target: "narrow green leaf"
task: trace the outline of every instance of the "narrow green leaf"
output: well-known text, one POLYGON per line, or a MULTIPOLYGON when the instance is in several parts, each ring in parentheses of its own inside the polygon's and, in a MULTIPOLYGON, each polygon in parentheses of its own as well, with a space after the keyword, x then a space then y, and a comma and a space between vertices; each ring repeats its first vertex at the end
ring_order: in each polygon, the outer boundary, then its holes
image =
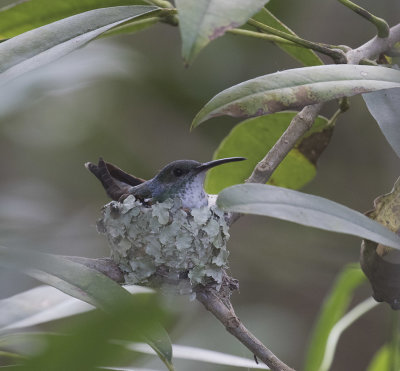
POLYGON ((379 304, 371 296, 357 305, 344 315, 332 328, 327 340, 326 346, 322 362, 318 370, 319 371, 329 371, 333 362, 338 342, 344 331, 360 318, 379 304))
POLYGON ((367 94, 363 94, 363 97, 368 109, 377 122, 382 132, 393 149, 400 158, 400 89, 391 89, 389 90, 383 90, 367 94))
POLYGON ((108 310, 114 307, 116 302, 127 302, 131 301, 131 297, 129 293, 116 283, 101 273, 59 256, 24 250, 4 247, 0 246, 0 264, 5 268, 14 268, 64 292, 72 296, 102 309, 108 310))
POLYGON ((313 330, 306 358, 304 371, 315 371, 319 369, 324 355, 329 334, 332 328, 347 310, 355 290, 367 280, 360 268, 358 264, 349 264, 342 270, 336 279, 330 291, 326 297, 322 306, 313 330))
POLYGON ((331 100, 346 96, 350 96, 385 89, 400 87, 400 71, 383 67, 355 65, 324 65, 287 70, 259 77, 246 81, 220 92, 203 107, 193 120, 192 128, 213 117, 224 115, 236 117, 248 117, 259 116, 285 110, 302 107, 308 105, 331 100))
POLYGON ((252 15, 259 11, 268 0, 198 0, 194 1, 180 0, 176 0, 176 4, 178 9, 180 30, 182 41, 182 54, 186 63, 190 64, 199 52, 203 48, 211 41, 223 35, 226 31, 240 26, 246 22, 252 15))
POLYGON ((268 216, 334 232, 344 233, 368 239, 400 250, 400 237, 385 227, 362 214, 345 206, 323 198, 275 186, 256 184, 244 184, 230 187, 225 189, 218 195, 217 204, 222 210, 268 216))
POLYGON ((103 33, 110 30, 115 27, 139 17, 145 14, 156 14, 158 7, 142 6, 126 6, 124 7, 116 7, 93 10, 70 17, 22 34, 0 44, 0 62, 1 82, 6 82, 36 68, 51 62, 83 46, 103 33))
MULTIPOLYGON (((323 65, 322 61, 313 50, 308 49, 284 44, 276 43, 279 47, 297 60, 306 66, 323 65)), ((294 32, 276 17, 267 9, 264 7, 255 16, 251 17, 257 21, 281 31, 297 36, 295 32, 294 32)))
POLYGON ((146 5, 147 1, 135 0, 81 0, 77 1, 63 0, 30 0, 28 1, 2 0, 5 4, 14 2, 17 6, 8 9, 0 14, 0 38, 10 38, 27 31, 70 16, 98 8, 103 8, 115 6, 132 5, 146 5))
MULTIPOLYGON (((213 159, 238 156, 246 157, 246 161, 230 166, 217 167, 208 171, 205 184, 207 192, 213 194, 217 194, 223 189, 231 185, 243 183, 250 175, 255 166, 265 155, 280 137, 287 128, 296 112, 281 112, 270 115, 249 119, 235 126, 229 134, 223 140, 214 154, 213 159)), ((289 153, 270 178, 269 183, 275 185, 295 189, 300 188, 313 179, 316 173, 316 167, 317 153, 312 157, 303 149, 306 141, 302 140, 289 153)), ((312 128, 303 139, 309 138, 313 135, 319 135, 319 143, 323 142, 324 133, 330 137, 331 131, 325 131, 328 120, 320 115, 316 120, 312 128)))

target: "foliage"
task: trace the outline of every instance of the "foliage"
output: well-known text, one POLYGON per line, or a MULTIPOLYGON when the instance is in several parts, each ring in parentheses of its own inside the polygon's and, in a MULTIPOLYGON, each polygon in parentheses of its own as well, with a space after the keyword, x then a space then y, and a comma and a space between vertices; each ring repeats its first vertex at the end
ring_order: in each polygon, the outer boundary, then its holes
MULTIPOLYGON (((363 60, 353 60, 349 48, 313 42, 301 38, 266 8, 267 0, 222 0, 176 1, 176 8, 165 0, 141 1, 65 1, 32 0, 28 1, 6 1, 0 12, 0 73, 0 118, 20 106, 29 106, 33 98, 29 91, 39 85, 51 70, 51 64, 100 37, 135 32, 162 22, 179 28, 182 40, 182 55, 185 65, 189 66, 207 45, 227 33, 267 40, 274 43, 303 66, 253 78, 235 85, 218 93, 201 108, 193 120, 192 130, 211 118, 225 115, 247 119, 233 128, 216 150, 215 156, 248 156, 247 163, 210 171, 206 183, 207 191, 218 193, 217 204, 223 211, 269 216, 329 231, 344 233, 377 242, 376 251, 387 246, 400 250, 400 239, 397 234, 357 211, 323 198, 288 189, 300 189, 316 175, 316 162, 328 144, 338 116, 347 109, 347 98, 363 94, 366 105, 394 152, 400 157, 399 114, 400 71, 388 63, 389 47, 379 51, 380 59, 369 61, 376 53, 362 55, 363 60), (329 118, 316 115, 315 122, 296 132, 292 131, 297 118, 307 121, 297 109, 339 100, 338 111, 329 118), (278 169, 267 177, 270 184, 237 184, 252 178, 252 171, 263 173, 269 165, 278 169), (333 59, 334 64, 324 64, 316 52, 333 59), (262 166, 257 166, 267 153, 272 154, 262 166)), ((94 269, 55 255, 2 247, 0 251, 0 266, 16 269, 64 292, 69 296, 60 298, 52 291, 35 292, 36 301, 29 303, 30 292, 0 302, 0 319, 5 319, 0 330, 0 354, 23 370, 86 370, 115 365, 124 354, 133 352, 125 350, 133 341, 136 352, 146 342, 169 370, 174 370, 173 346, 161 324, 166 325, 168 316, 154 293, 130 294, 116 283, 94 269), (72 317, 70 326, 60 327, 60 334, 46 333, 15 337, 13 329, 55 321, 72 317), (15 344, 27 339, 44 342, 43 350, 27 355, 15 344), (61 303, 68 308, 63 315, 55 315, 61 303), (46 310, 44 317, 36 318, 44 305, 46 310), (20 307, 19 302, 26 302, 28 307, 20 307), (84 301, 92 306, 79 307, 84 301), (83 348, 86 352, 83 358, 79 356, 83 348), (72 296, 80 301, 70 301, 72 296)), ((323 306, 312 339, 306 362, 306 370, 318 370, 324 357, 326 344, 334 326, 343 319, 353 293, 364 280, 360 269, 350 267, 343 271, 323 306)), ((212 354, 199 349, 184 348, 197 360, 244 367, 264 368, 256 363, 222 354, 212 354)), ((389 36, 389 43, 399 42, 395 32, 392 41, 386 22, 347 0, 343 4, 370 21, 377 29, 378 39, 389 36)), ((396 330, 392 337, 393 347, 383 346, 368 369, 375 370, 398 358, 398 335, 396 330)), ((352 317, 346 325, 353 323, 356 318, 352 317)), ((46 94, 46 87, 39 93, 46 94)))

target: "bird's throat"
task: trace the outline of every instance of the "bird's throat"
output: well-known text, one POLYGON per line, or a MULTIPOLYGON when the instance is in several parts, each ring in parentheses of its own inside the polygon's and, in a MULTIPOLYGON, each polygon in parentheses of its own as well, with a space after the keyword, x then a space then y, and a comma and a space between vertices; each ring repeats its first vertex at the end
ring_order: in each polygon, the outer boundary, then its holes
POLYGON ((186 208, 199 208, 208 205, 208 196, 204 189, 203 185, 204 181, 204 176, 200 177, 202 178, 198 177, 194 178, 191 182, 187 182, 181 189, 178 195, 182 202, 182 206, 186 208))

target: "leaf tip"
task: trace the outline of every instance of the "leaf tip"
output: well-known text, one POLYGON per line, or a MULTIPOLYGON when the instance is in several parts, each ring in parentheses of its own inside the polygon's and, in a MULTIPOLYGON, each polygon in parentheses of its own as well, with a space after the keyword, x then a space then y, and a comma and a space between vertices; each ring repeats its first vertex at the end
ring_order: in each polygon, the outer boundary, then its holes
POLYGON ((201 114, 202 111, 199 111, 197 115, 194 118, 192 122, 190 127, 190 131, 191 131, 198 127, 201 123, 205 121, 205 119, 201 114))

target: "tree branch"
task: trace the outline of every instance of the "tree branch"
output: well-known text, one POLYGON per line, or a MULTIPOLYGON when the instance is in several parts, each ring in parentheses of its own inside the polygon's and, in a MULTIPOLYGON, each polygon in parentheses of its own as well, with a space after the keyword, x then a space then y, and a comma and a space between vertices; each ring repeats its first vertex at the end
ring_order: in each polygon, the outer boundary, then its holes
POLYGON ((389 35, 387 38, 383 38, 375 37, 359 47, 355 49, 348 51, 346 54, 347 59, 349 64, 358 64, 361 59, 371 59, 378 56, 380 54, 390 50, 394 45, 396 43, 400 41, 400 24, 397 24, 390 29, 389 35))
POLYGON ((226 330, 234 336, 253 353, 256 357, 262 361, 273 370, 282 371, 295 371, 285 364, 246 328, 236 315, 228 297, 223 300, 220 293, 211 288, 202 286, 196 290, 196 299, 209 311, 225 326, 226 330))
POLYGON ((322 107, 322 103, 317 104, 304 107, 292 120, 290 124, 286 130, 263 159, 257 164, 251 175, 246 182, 249 183, 266 183, 279 164, 280 164, 299 139, 311 128, 314 121, 322 107))

